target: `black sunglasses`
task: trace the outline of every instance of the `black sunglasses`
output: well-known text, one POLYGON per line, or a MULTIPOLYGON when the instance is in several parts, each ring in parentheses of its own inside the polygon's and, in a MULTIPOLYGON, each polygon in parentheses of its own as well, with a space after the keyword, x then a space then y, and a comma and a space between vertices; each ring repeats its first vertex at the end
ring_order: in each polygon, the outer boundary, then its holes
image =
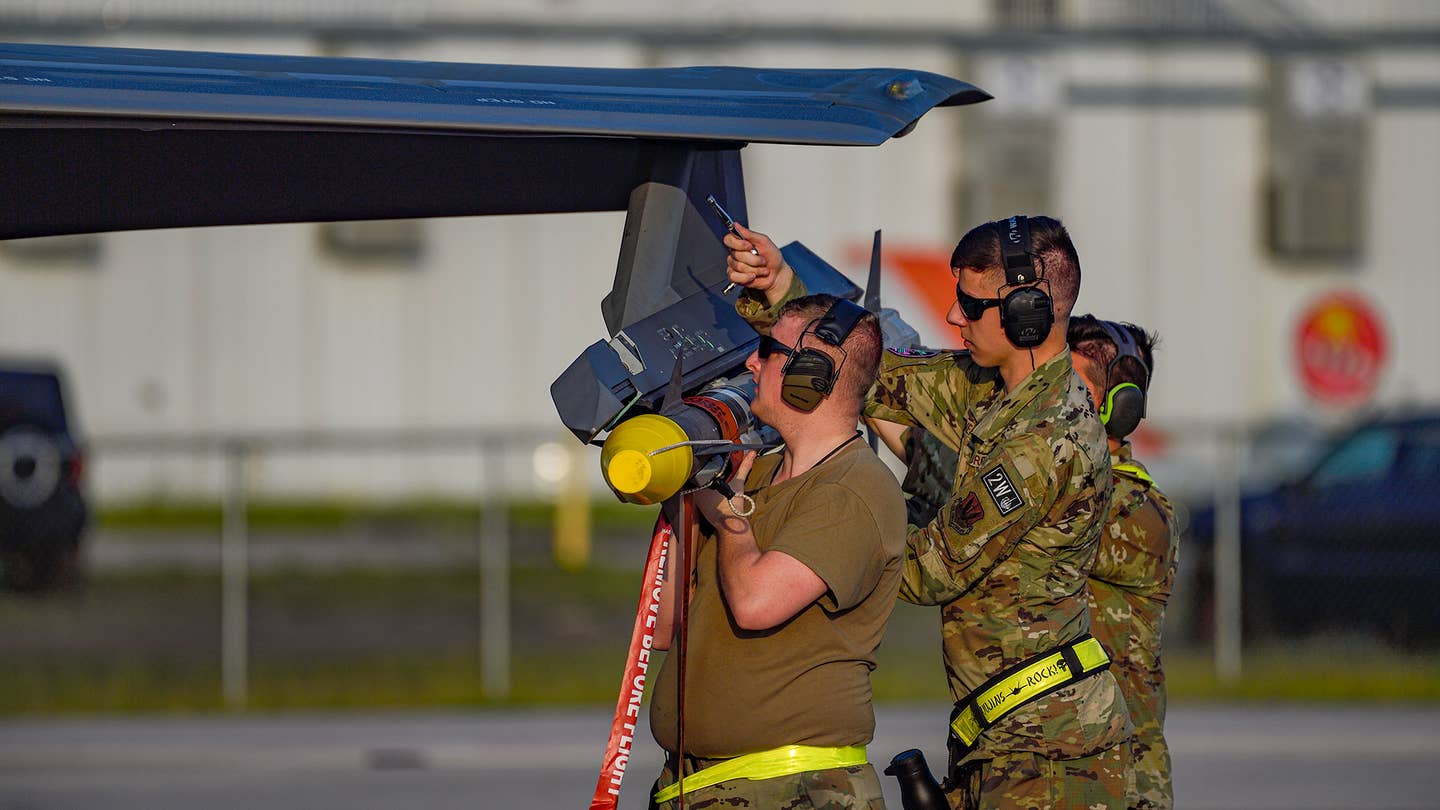
POLYGON ((986 309, 1000 305, 1003 299, 999 298, 977 298, 969 295, 962 290, 960 285, 957 281, 956 288, 956 295, 959 306, 966 319, 970 321, 975 321, 982 318, 986 309))
POLYGON ((779 353, 787 357, 793 356, 795 350, 785 344, 776 340, 769 335, 761 335, 756 349, 758 356, 761 360, 766 360, 774 353, 779 353))

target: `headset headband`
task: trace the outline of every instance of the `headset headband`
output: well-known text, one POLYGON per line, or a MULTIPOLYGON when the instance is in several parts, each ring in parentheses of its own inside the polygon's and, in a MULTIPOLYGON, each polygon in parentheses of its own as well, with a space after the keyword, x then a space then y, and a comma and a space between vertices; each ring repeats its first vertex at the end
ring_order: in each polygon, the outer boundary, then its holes
POLYGON ((854 302, 838 297, 835 302, 820 319, 816 320, 814 327, 810 331, 826 343, 838 347, 845 341, 858 323, 867 313, 865 309, 854 302))
POLYGON ((795 349, 790 355, 782 370, 781 399, 801 411, 813 411, 833 390, 848 355, 841 345, 868 311, 850 300, 837 298, 822 316, 810 322, 797 339, 795 349), (806 334, 816 336, 821 342, 829 344, 839 355, 839 363, 817 348, 803 346, 806 334))
POLYGON ((1017 215, 1004 220, 996 221, 995 226, 999 235, 1003 266, 1006 276, 1006 286, 1013 286, 1029 284, 1037 280, 1034 261, 1031 252, 1031 239, 1027 215, 1017 215))
MULTIPOLYGON (((1112 391, 1111 378, 1114 370, 1120 360, 1126 357, 1134 358, 1144 372, 1144 384, 1141 394, 1147 394, 1151 376, 1151 371, 1142 354, 1136 340, 1129 330, 1109 321, 1096 319, 1117 348, 1116 354, 1107 365, 1105 383, 1107 392, 1112 391)), ((1142 409, 1141 416, 1145 416, 1142 409)))

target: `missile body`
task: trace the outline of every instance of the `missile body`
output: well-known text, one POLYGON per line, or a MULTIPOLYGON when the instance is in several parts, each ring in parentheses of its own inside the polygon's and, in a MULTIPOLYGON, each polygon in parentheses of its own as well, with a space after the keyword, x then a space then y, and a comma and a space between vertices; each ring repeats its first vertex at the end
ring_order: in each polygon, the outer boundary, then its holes
POLYGON ((754 381, 748 373, 703 390, 660 414, 642 414, 626 419, 613 429, 602 444, 601 465, 606 482, 623 501, 641 504, 656 504, 682 491, 705 487, 739 463, 742 452, 733 445, 771 443, 777 436, 771 428, 755 422, 749 407, 754 393, 754 381))

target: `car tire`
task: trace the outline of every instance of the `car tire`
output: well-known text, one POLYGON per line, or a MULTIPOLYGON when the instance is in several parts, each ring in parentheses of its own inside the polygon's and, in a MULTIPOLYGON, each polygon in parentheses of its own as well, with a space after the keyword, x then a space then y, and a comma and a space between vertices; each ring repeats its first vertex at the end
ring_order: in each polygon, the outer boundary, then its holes
POLYGON ((0 500, 17 510, 34 509, 46 503, 55 493, 61 482, 62 472, 62 455, 59 446, 46 433, 27 425, 21 425, 0 433, 0 500))

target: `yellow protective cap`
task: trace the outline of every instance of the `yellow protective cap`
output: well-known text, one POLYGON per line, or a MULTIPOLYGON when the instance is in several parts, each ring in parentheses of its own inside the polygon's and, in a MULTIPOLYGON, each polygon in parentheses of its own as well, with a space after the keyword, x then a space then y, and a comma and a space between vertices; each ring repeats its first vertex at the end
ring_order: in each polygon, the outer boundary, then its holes
POLYGON ((693 448, 684 446, 653 455, 654 450, 690 440, 681 427, 672 420, 655 414, 644 414, 627 419, 611 431, 603 444, 601 459, 602 472, 610 486, 628 502, 643 504, 659 503, 678 492, 692 473, 694 461, 693 448))
POLYGON ((618 491, 625 494, 632 494, 642 491, 650 482, 653 475, 653 466, 646 455, 637 450, 625 449, 617 452, 605 467, 605 472, 612 486, 618 491))

